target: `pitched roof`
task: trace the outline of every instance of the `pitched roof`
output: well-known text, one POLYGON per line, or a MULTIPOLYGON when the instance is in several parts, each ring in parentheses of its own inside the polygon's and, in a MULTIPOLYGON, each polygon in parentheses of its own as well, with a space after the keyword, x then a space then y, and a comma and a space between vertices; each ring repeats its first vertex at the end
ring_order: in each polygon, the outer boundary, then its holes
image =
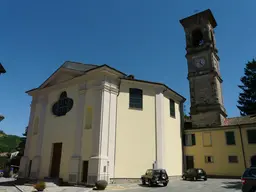
POLYGON ((37 88, 32 89, 26 92, 27 93, 38 89, 43 88, 43 85, 47 84, 48 81, 62 68, 73 70, 80 72, 82 72, 82 74, 84 74, 90 71, 91 71, 105 67, 106 67, 120 74, 120 75, 124 77, 120 79, 127 80, 141 82, 151 84, 159 85, 163 86, 181 98, 181 99, 183 103, 186 99, 182 96, 170 88, 166 85, 162 83, 148 81, 135 79, 134 78, 130 78, 131 76, 131 75, 129 76, 126 74, 116 69, 111 67, 106 64, 101 65, 91 64, 85 64, 77 62, 67 61, 57 69, 48 79, 37 88))
MULTIPOLYGON (((224 120, 224 124, 222 126, 212 127, 213 128, 217 128, 231 126, 252 124, 256 124, 256 115, 250 115, 248 116, 235 117, 227 118, 224 120)), ((191 119, 186 119, 185 117, 184 122, 184 128, 186 129, 190 129, 190 130, 194 129, 198 129, 211 128, 209 127, 204 127, 194 128, 192 127, 192 123, 191 119)))
POLYGON ((224 122, 224 124, 225 126, 230 125, 230 126, 232 125, 236 125, 251 124, 256 123, 256 115, 252 115, 248 116, 244 116, 238 117, 226 118, 224 122))

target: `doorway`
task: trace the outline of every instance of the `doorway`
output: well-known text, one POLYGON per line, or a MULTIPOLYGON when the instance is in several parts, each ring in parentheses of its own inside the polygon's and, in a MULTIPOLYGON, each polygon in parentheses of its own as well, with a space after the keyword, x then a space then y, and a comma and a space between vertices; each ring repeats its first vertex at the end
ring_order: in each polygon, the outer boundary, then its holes
POLYGON ((251 165, 252 167, 256 167, 256 155, 255 155, 251 157, 251 165))
POLYGON ((52 160, 50 175, 51 178, 57 178, 59 177, 60 167, 61 159, 62 147, 62 143, 55 143, 53 144, 52 155, 52 160))
POLYGON ((83 161, 83 169, 82 182, 87 183, 88 169, 88 161, 83 161))
POLYGON ((194 157, 192 156, 186 156, 186 169, 194 168, 194 157))

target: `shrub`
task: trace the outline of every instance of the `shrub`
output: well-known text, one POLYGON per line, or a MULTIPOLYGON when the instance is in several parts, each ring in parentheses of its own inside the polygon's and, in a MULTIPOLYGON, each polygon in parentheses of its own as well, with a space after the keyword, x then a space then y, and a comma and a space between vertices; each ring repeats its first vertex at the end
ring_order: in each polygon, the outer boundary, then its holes
POLYGON ((100 180, 96 182, 95 185, 97 190, 105 190, 106 186, 107 188, 108 182, 104 180, 100 180))
POLYGON ((38 183, 34 185, 34 188, 38 191, 43 191, 46 187, 45 182, 41 181, 42 182, 38 182, 38 183))

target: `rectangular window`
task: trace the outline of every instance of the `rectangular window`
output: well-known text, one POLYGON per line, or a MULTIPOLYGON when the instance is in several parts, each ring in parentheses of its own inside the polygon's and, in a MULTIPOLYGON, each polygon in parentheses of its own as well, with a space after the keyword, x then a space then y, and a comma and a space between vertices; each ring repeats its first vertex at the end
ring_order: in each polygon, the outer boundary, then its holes
POLYGON ((143 107, 143 91, 141 89, 131 88, 129 90, 129 108, 136 109, 142 109, 143 107))
POLYGON ((247 132, 248 144, 256 144, 256 130, 247 130, 247 132))
POLYGON ((226 144, 229 145, 235 145, 236 144, 235 140, 235 136, 234 131, 227 131, 226 133, 225 131, 226 140, 226 144))
POLYGON ((209 132, 204 132, 203 135, 203 146, 207 147, 212 146, 212 142, 211 133, 209 132))
POLYGON ((169 98, 169 103, 170 107, 169 105, 170 109, 170 116, 175 117, 175 104, 174 100, 170 99, 169 98))
POLYGON ((91 107, 87 107, 86 112, 85 116, 86 114, 85 124, 85 129, 91 129, 92 127, 92 117, 93 119, 92 108, 91 107))
POLYGON ((229 163, 238 163, 238 157, 236 156, 228 156, 228 159, 229 163))
POLYGON ((192 146, 196 145, 196 141, 195 134, 185 134, 184 141, 184 145, 187 146, 192 146))
POLYGON ((212 156, 205 156, 205 163, 213 163, 214 161, 212 156))

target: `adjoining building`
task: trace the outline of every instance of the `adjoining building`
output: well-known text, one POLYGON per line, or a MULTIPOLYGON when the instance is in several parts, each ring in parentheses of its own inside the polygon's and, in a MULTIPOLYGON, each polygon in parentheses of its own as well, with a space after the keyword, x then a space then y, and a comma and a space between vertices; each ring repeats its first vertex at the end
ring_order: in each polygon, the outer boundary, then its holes
POLYGON ((218 51, 216 45, 214 28, 218 25, 210 9, 180 20, 186 35, 186 56, 188 67, 188 77, 190 88, 190 95, 191 109, 190 107, 191 120, 185 123, 184 147, 185 163, 185 168, 194 168, 192 167, 203 168, 209 175, 220 176, 236 176, 240 177, 246 168, 256 164, 256 116, 251 116, 228 118, 226 112, 224 105, 221 86, 222 80, 220 71, 218 51))
POLYGON ((182 135, 183 129, 183 104, 186 99, 164 84, 137 79, 132 75, 128 75, 107 65, 95 65, 72 62, 67 61, 40 86, 27 92, 32 98, 31 108, 26 146, 20 165, 20 177, 41 178, 60 178, 71 183, 84 183, 91 184, 100 179, 110 180, 139 178, 148 168, 165 168, 170 176, 181 176, 183 169, 182 135))

